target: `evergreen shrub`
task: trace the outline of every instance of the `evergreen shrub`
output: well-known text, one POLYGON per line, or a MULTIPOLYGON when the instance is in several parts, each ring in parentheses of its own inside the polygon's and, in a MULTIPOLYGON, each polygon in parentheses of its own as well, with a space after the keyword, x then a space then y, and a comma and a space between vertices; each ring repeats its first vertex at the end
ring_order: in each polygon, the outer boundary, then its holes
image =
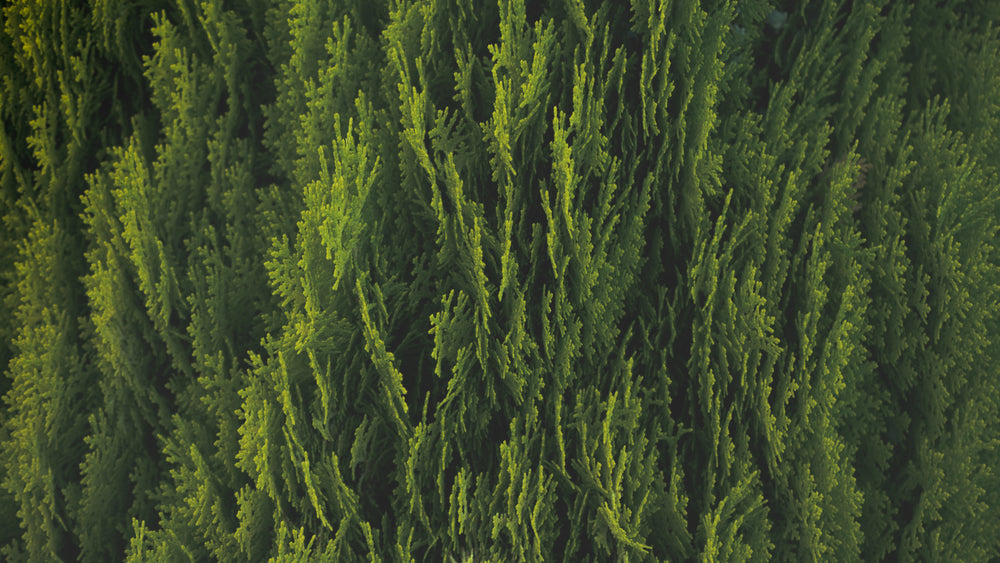
POLYGON ((0 6, 0 370, 0 558, 11 561, 881 561, 997 561, 1000 542, 1000 4, 986 0, 497 0, 9 0, 0 6))

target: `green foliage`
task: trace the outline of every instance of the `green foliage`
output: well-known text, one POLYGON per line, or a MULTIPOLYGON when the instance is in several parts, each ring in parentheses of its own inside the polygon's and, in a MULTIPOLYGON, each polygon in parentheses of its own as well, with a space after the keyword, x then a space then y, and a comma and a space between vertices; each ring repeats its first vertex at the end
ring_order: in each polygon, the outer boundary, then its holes
POLYGON ((988 561, 1000 556, 1000 379, 1000 252, 998 17, 990 2, 652 0, 604 1, 322 0, 163 2, 7 2, 0 36, 0 363, 7 374, 0 386, 0 542, 6 560, 164 561, 919 560, 988 561))

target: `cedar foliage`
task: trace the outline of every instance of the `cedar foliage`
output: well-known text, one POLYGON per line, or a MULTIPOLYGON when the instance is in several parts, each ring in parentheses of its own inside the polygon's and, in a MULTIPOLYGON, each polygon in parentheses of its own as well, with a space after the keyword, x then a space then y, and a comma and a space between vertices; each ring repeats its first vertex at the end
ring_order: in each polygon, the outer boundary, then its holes
POLYGON ((0 392, 0 541, 4 559, 13 561, 670 560, 990 560, 1000 557, 1000 339, 1000 168, 1000 8, 984 1, 542 0, 299 0, 31 2, 5 2, 0 42, 0 190, 3 218, 0 242, 0 392))

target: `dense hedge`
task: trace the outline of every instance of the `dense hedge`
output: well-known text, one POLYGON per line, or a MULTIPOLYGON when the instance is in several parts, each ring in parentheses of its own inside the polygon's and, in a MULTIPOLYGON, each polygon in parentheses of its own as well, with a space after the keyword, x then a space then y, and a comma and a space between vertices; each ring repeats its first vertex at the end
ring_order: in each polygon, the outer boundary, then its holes
POLYGON ((1000 555, 1000 44, 1000 3, 990 1, 786 0, 500 0, 496 4, 464 0, 9 0, 0 39, 0 229, 0 393, 0 541, 3 560, 130 561, 562 560, 995 561, 1000 555))

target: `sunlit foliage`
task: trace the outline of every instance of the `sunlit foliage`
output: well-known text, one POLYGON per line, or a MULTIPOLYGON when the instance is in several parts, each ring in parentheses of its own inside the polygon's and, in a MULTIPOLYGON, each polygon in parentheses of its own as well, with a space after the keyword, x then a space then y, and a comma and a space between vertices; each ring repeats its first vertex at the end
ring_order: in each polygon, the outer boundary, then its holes
POLYGON ((0 7, 0 369, 0 559, 15 561, 628 561, 989 561, 1000 557, 1000 148, 1000 8, 987 1, 473 0, 12 1, 0 7))

